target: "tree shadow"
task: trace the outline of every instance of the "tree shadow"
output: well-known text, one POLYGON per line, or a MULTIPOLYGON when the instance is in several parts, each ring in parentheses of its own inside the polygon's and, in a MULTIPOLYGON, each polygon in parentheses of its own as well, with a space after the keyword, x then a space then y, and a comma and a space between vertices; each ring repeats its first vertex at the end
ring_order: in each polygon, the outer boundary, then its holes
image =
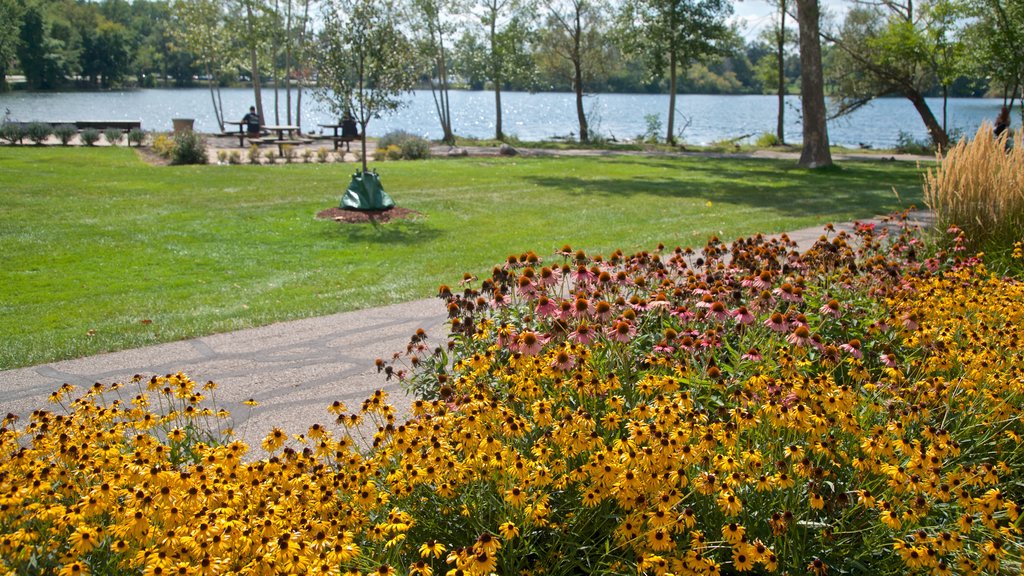
POLYGON ((531 176, 526 179, 537 186, 575 197, 649 197, 665 199, 690 199, 755 207, 789 215, 825 216, 854 213, 872 216, 899 208, 901 203, 921 205, 921 171, 909 166, 893 169, 893 165, 880 161, 847 161, 839 168, 811 171, 777 161, 760 159, 736 159, 709 161, 691 158, 673 159, 618 157, 614 162, 636 166, 629 177, 541 176, 531 176), (674 171, 672 176, 665 175, 665 170, 674 171))
POLYGON ((329 222, 330 226, 325 226, 324 233, 332 239, 352 243, 360 242, 375 244, 394 244, 417 245, 433 242, 443 235, 441 230, 429 224, 425 215, 409 219, 393 220, 384 223, 374 220, 369 222, 355 223, 329 222))

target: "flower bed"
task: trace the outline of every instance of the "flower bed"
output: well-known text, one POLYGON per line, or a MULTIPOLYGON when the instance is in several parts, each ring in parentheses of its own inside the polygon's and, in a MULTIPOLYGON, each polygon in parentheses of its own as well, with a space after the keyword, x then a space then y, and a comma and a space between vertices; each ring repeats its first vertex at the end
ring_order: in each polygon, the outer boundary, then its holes
POLYGON ((204 406, 215 385, 199 385, 180 374, 87 391, 63 414, 36 412, 23 424, 8 418, 0 438, 0 559, 16 573, 271 574, 648 574, 789 573, 952 574, 1014 572, 1020 569, 1021 421, 1024 286, 988 275, 980 262, 923 258, 919 239, 897 225, 891 238, 865 226, 853 237, 831 234, 802 256, 784 241, 751 238, 726 246, 714 238, 699 254, 684 250, 590 256, 566 247, 549 265, 532 253, 511 257, 482 283, 468 276, 459 291, 441 287, 452 319, 452 340, 435 349, 416 334, 405 353, 378 366, 417 393, 413 417, 401 423, 381 391, 353 411, 335 402, 333 426, 315 425, 299 440, 272 430, 262 445, 272 456, 254 463, 243 460, 247 447, 217 432, 222 413, 204 406), (371 446, 359 446, 354 431, 377 426, 371 446))

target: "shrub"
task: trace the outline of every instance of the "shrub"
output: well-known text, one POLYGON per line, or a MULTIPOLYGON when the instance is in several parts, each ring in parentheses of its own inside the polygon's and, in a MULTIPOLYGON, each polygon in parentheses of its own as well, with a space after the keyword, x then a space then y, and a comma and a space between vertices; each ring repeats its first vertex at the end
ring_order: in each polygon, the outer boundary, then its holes
POLYGON ((900 130, 898 134, 896 147, 895 148, 896 152, 907 154, 927 155, 933 153, 934 149, 930 140, 926 139, 915 139, 912 134, 900 130))
POLYGON ((281 145, 281 156, 285 161, 285 163, 289 164, 293 163, 296 156, 296 153, 293 145, 287 144, 281 145))
POLYGON ((155 138, 153 139, 152 146, 153 151, 160 156, 165 158, 170 159, 174 150, 174 140, 166 134, 160 134, 155 138))
POLYGON ((377 144, 377 149, 384 149, 393 146, 401 148, 402 144, 407 140, 419 137, 405 130, 394 130, 387 133, 378 139, 377 144))
POLYGON ((146 135, 145 132, 138 128, 133 128, 128 132, 127 137, 127 142, 130 147, 133 143, 137 147, 142 146, 145 140, 146 135))
POLYGON ((427 140, 419 137, 413 137, 404 141, 401 145, 402 157, 408 160, 417 160, 429 158, 431 153, 430 144, 427 140))
POLYGON ((314 154, 313 150, 309 148, 305 148, 302 153, 302 158, 304 163, 311 163, 313 159, 314 154))
POLYGON ((26 136, 37 145, 41 145, 49 138, 53 131, 52 127, 50 124, 39 122, 31 122, 26 129, 26 136))
POLYGON ((319 148, 316 153, 317 161, 321 163, 325 163, 329 161, 330 157, 330 152, 325 148, 319 148))
POLYGON ((962 240, 971 250, 1009 249, 1015 241, 1021 240, 1024 227, 1024 140, 1019 130, 1010 147, 1007 133, 996 139, 990 125, 983 123, 972 140, 962 139, 946 153, 945 157, 938 156, 939 165, 927 171, 924 188, 926 204, 935 212, 939 228, 947 229, 954 225, 963 231, 962 240))
POLYGON ((373 157, 375 161, 396 160, 401 159, 402 155, 401 149, 398 145, 392 144, 386 147, 378 146, 373 153, 373 157))
POLYGON ((256 165, 260 164, 261 154, 260 150, 257 144, 251 144, 247 152, 248 156, 248 160, 250 164, 256 165))
POLYGON ((5 122, 0 127, 0 138, 10 144, 21 144, 26 134, 26 129, 21 123, 5 122))
POLYGON ((218 150, 217 153, 218 164, 226 164, 228 159, 228 150, 218 150))
POLYGON ((104 137, 110 146, 116 146, 124 134, 122 130, 117 128, 108 128, 103 131, 104 137))
POLYGON ((763 132, 757 139, 755 143, 756 147, 774 147, 782 144, 775 133, 767 132, 763 132))
POLYGON ((228 163, 234 165, 241 164, 241 153, 237 150, 232 150, 229 154, 228 159, 228 163))
POLYGON ((171 163, 177 165, 200 164, 204 164, 208 163, 207 144, 204 138, 198 133, 186 130, 175 134, 174 139, 174 146, 171 157, 171 163))
POLYGON ((80 140, 87 146, 93 146, 99 141, 101 134, 99 130, 94 128, 84 128, 80 133, 80 140))
POLYGON ((76 126, 69 124, 59 124, 53 128, 53 134, 57 137, 62 145, 67 146, 70 142, 78 133, 76 126))

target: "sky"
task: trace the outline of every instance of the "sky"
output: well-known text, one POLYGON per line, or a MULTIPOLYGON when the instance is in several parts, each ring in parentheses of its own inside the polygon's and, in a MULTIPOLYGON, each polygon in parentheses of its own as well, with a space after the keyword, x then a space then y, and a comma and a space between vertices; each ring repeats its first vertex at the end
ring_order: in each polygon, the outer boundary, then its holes
MULTIPOLYGON (((734 14, 731 20, 744 23, 744 30, 743 35, 749 39, 754 39, 765 28, 771 26, 772 16, 776 9, 770 4, 763 0, 739 0, 733 3, 734 14)), ((819 0, 822 11, 839 18, 847 11, 847 4, 842 0, 819 0)), ((787 18, 787 22, 794 28, 796 23, 787 18)), ((795 12, 795 8, 789 12, 795 12)))

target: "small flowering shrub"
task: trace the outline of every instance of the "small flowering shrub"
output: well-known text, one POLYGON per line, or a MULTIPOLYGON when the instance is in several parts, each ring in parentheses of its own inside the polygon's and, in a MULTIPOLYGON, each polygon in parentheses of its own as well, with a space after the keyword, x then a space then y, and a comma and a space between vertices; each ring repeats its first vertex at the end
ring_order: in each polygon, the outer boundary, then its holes
POLYGON ((31 122, 27 128, 26 133, 30 140, 37 145, 43 145, 53 132, 53 128, 50 124, 41 122, 31 122))
POLYGON ((63 146, 68 146, 72 139, 77 135, 78 131, 75 125, 69 124, 59 124, 53 128, 53 133, 58 139, 63 146))
POLYGON ((170 159, 174 150, 174 140, 168 134, 158 134, 153 140, 151 146, 155 153, 164 158, 170 159))
POLYGON ((18 573, 103 574, 630 574, 991 574, 1019 572, 1024 427, 1020 419, 1024 382, 1024 284, 991 276, 976 260, 924 259, 921 243, 906 230, 887 237, 864 225, 855 236, 831 234, 801 256, 785 240, 745 239, 728 246, 713 238, 700 253, 682 250, 592 256, 565 246, 550 264, 532 253, 512 256, 481 282, 468 275, 461 290, 441 289, 453 326, 449 342, 432 350, 419 331, 403 353, 377 367, 418 394, 404 423, 379 390, 353 411, 337 400, 329 408, 334 425, 314 424, 298 439, 272 429, 261 445, 270 457, 246 462, 247 447, 221 428, 224 412, 204 407, 216 385, 199 386, 180 373, 108 388, 97 385, 73 401, 68 386, 53 395, 69 412, 36 411, 22 423, 8 417, 0 434, 0 566, 18 573))
POLYGON ((79 135, 81 142, 88 146, 93 146, 100 140, 101 133, 98 129, 92 128, 86 128, 81 131, 79 135))
POLYGON ((176 165, 199 164, 204 164, 208 163, 207 149, 208 145, 205 139, 199 134, 190 130, 186 130, 175 134, 173 139, 174 145, 171 154, 171 163, 176 165))
POLYGON ((146 133, 139 128, 132 128, 127 134, 127 142, 129 147, 133 145, 133 144, 137 147, 141 146, 144 142, 146 138, 146 133))
POLYGON ((22 143, 27 134, 27 130, 23 124, 14 122, 4 122, 0 124, 0 139, 12 145, 22 143))
POLYGON ((103 131, 104 137, 108 144, 112 146, 116 146, 121 139, 125 134, 121 129, 115 128, 108 128, 103 131))

